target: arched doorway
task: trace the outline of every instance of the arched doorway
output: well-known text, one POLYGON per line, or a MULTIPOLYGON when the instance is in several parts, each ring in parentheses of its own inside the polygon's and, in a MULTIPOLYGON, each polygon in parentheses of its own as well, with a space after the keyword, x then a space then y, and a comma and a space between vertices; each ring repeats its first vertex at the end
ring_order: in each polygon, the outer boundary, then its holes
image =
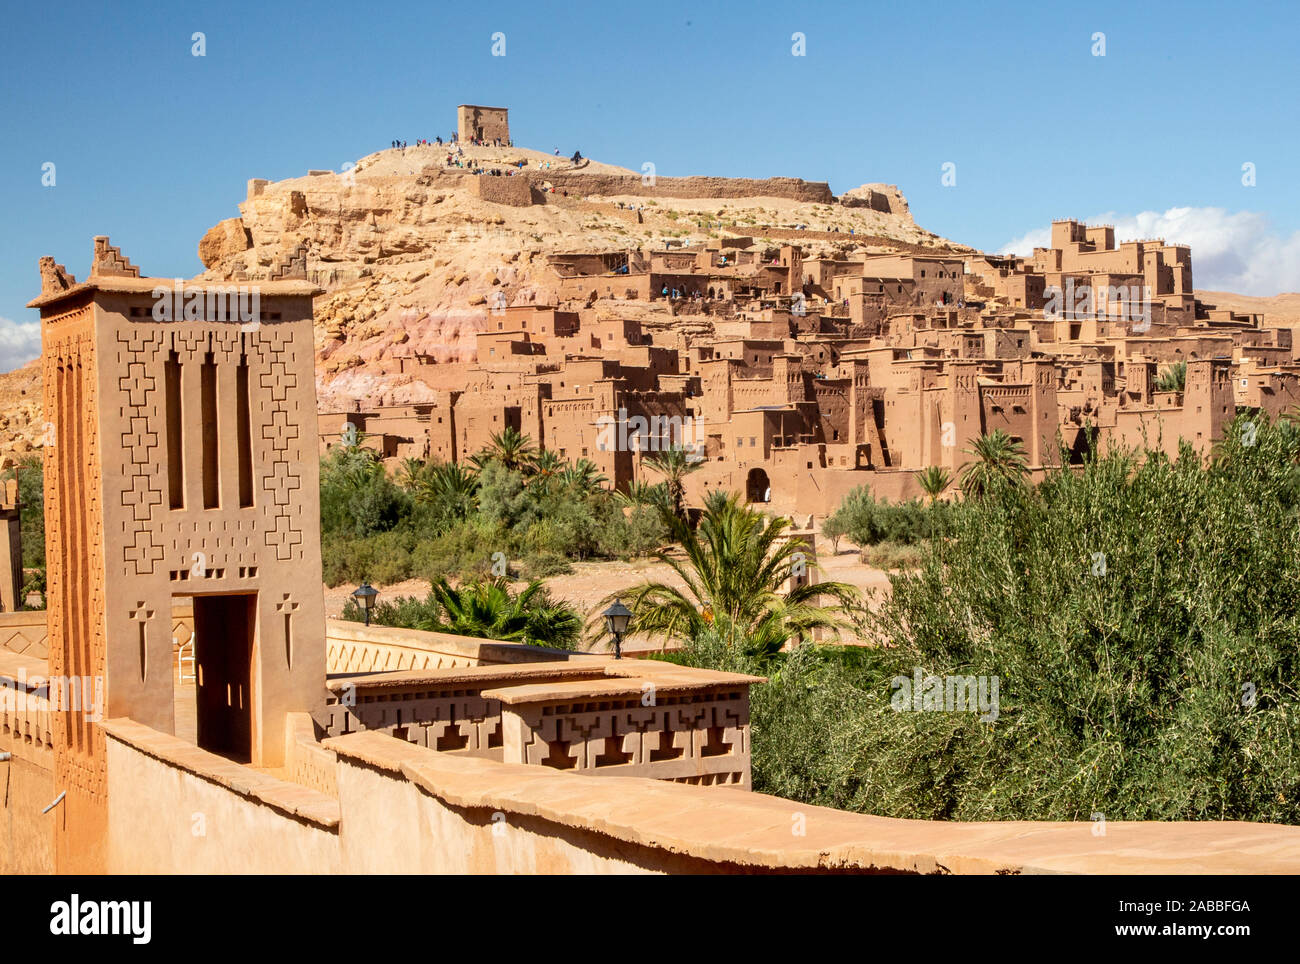
POLYGON ((759 502, 766 503, 771 501, 771 486, 767 473, 762 468, 754 468, 749 471, 747 479, 747 497, 750 502, 759 502))

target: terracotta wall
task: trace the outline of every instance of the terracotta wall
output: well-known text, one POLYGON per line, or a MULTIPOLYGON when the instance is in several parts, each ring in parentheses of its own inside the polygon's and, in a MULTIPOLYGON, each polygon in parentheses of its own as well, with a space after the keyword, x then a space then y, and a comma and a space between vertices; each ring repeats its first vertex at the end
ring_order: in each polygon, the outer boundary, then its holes
POLYGON ((8 734, 0 734, 0 752, 11 752, 9 761, 0 762, 0 845, 0 875, 54 873, 54 826, 60 815, 59 807, 47 814, 40 812, 58 796, 54 788, 52 755, 48 766, 43 766, 16 752, 15 742, 8 734))
POLYGON ((339 872, 337 806, 327 795, 267 776, 130 721, 111 721, 105 724, 108 783, 106 871, 112 874, 160 873, 273 874, 293 873, 333 874, 339 872))
MULTIPOLYGON (((766 795, 632 778, 598 778, 436 752, 377 733, 359 733, 327 740, 324 748, 337 754, 337 798, 235 765, 129 720, 105 723, 108 759, 107 870, 112 873, 424 873, 906 872, 933 873, 1294 873, 1300 870, 1300 828, 1248 823, 1108 823, 1105 837, 1094 836, 1091 823, 951 823, 892 819, 825 809, 766 795)), ((40 799, 42 786, 25 790, 31 803, 40 799)))
POLYGON ((44 610, 0 613, 0 649, 42 660, 48 659, 47 634, 47 614, 44 610))

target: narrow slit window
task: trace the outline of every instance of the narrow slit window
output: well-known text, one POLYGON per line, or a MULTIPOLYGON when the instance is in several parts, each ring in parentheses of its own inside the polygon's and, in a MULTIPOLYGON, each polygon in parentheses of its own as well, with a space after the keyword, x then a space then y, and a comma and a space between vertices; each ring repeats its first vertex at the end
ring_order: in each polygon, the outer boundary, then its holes
POLYGON ((249 368, 246 359, 242 359, 237 369, 237 410, 236 414, 237 422, 236 431, 237 439, 239 503, 241 508, 253 507, 253 499, 250 402, 249 392, 249 368))
POLYGON ((218 438, 216 367, 213 354, 209 352, 205 355, 201 370, 202 462, 203 504, 205 509, 220 508, 218 466, 219 461, 218 438))
POLYGON ((169 483, 169 508, 174 509, 184 509, 184 478, 182 436, 181 368, 178 354, 173 350, 164 364, 165 380, 166 425, 168 462, 167 471, 169 483))

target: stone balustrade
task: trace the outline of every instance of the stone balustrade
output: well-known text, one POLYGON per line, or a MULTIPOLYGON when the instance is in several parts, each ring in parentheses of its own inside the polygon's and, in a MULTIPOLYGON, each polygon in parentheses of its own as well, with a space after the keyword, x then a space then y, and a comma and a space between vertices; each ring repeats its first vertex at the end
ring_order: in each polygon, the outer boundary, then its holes
POLYGON ((328 738, 364 731, 380 732, 439 752, 605 775, 642 776, 685 783, 750 788, 748 686, 761 678, 682 667, 654 660, 619 660, 584 654, 561 654, 568 658, 541 663, 486 665, 332 678, 320 730, 328 738))
POLYGON ((721 785, 750 789, 749 707, 748 690, 752 677, 742 677, 734 681, 703 686, 691 678, 568 680, 504 687, 482 692, 483 699, 501 704, 503 762, 531 764, 602 775, 637 776, 698 785, 721 785))

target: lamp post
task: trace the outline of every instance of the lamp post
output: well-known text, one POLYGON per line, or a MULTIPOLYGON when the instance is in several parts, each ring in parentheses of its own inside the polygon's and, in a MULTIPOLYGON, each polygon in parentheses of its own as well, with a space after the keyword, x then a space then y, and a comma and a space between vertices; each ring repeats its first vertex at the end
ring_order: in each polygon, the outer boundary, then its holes
POLYGON ((614 641, 616 659, 621 659, 621 641, 627 630, 631 618, 633 614, 627 607, 622 604, 621 599, 616 599, 614 603, 602 614, 605 618, 608 630, 613 637, 614 641))
POLYGON ((370 586, 368 582, 364 582, 361 586, 356 589, 352 594, 364 612, 365 624, 368 628, 370 621, 370 616, 378 591, 370 586))

